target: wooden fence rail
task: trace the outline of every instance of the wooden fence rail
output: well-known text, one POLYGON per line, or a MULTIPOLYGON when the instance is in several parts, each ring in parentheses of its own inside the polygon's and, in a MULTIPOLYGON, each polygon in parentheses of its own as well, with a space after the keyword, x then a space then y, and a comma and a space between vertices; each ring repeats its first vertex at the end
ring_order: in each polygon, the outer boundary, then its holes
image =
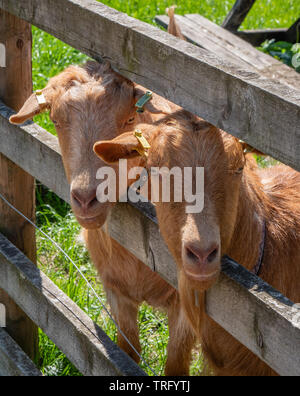
MULTIPOLYGON (((219 283, 212 288, 207 294, 207 312, 213 319, 281 375, 300 375, 300 309, 274 289, 239 265, 228 258, 224 258, 222 274, 219 283)), ((0 151, 27 171, 62 198, 69 202, 69 189, 64 172, 57 138, 53 136, 35 124, 20 127, 9 124, 7 118, 11 111, 2 104, 0 108, 0 151)), ((152 210, 141 205, 138 209, 127 204, 118 204, 112 212, 109 222, 109 231, 112 237, 173 286, 177 288, 176 266, 166 246, 160 236, 159 230, 152 210)))
POLYGON ((20 347, 8 334, 4 329, 0 328, 0 374, 3 376, 41 376, 41 372, 39 371, 31 360, 20 347))
MULTIPOLYGON (((269 77, 271 74, 273 79, 278 81, 293 88, 300 89, 300 74, 282 62, 257 49, 243 39, 198 14, 187 14, 184 16, 180 15, 176 15, 176 20, 183 34, 189 42, 191 42, 208 51, 213 53, 224 62, 234 64, 240 68, 257 73, 262 77, 269 77)), ((166 14, 155 17, 156 22, 167 29, 169 22, 169 18, 166 14)))
POLYGON ((0 287, 5 290, 18 305, 49 337, 77 368, 83 374, 89 376, 109 375, 144 376, 145 374, 133 361, 130 357, 120 350, 114 342, 69 298, 51 281, 20 251, 0 233, 0 287))
POLYGON ((137 20, 93 0, 0 0, 0 8, 15 15, 40 28, 95 59, 107 58, 124 75, 183 107, 286 164, 300 171, 300 135, 298 126, 300 125, 300 90, 289 88, 269 78, 262 78, 257 74, 223 62, 215 56, 204 50, 174 37, 150 25, 137 20))

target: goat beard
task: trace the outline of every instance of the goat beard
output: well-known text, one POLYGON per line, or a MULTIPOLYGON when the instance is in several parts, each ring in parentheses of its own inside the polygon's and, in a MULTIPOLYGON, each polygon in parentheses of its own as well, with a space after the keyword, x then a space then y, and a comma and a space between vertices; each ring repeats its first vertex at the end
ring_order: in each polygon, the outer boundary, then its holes
POLYGON ((183 270, 180 270, 178 275, 179 287, 179 291, 181 303, 183 307, 185 315, 197 337, 199 337, 201 333, 201 320, 205 313, 205 300, 206 292, 216 281, 216 279, 212 281, 204 282, 197 282, 189 279, 185 274, 183 270))

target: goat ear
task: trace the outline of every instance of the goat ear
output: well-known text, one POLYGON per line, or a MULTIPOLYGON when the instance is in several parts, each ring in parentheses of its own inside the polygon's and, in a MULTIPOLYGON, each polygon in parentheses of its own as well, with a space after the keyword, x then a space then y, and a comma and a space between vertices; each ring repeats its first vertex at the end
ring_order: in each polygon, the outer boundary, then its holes
MULTIPOLYGON (((153 114, 158 114, 162 113, 165 114, 169 114, 172 112, 171 108, 166 101, 166 100, 153 93, 152 99, 144 106, 144 110, 148 111, 153 114)), ((145 91, 142 87, 136 86, 134 93, 135 99, 136 102, 144 96, 146 92, 145 91)))
POLYGON ((98 78, 105 76, 107 74, 111 73, 112 71, 111 65, 109 61, 104 61, 103 63, 99 64, 98 62, 92 61, 87 61, 84 67, 90 76, 92 76, 97 79, 98 78))
POLYGON ((137 150, 140 148, 137 138, 132 134, 134 133, 129 132, 122 135, 110 141, 100 141, 95 144, 93 149, 97 156, 101 158, 105 162, 108 164, 112 164, 117 162, 121 159, 130 159, 135 158, 140 156, 137 150))
POLYGON ((168 33, 169 33, 176 37, 180 38, 180 39, 185 41, 186 40, 182 33, 180 28, 176 21, 175 16, 175 9, 178 7, 174 5, 169 8, 166 9, 166 13, 167 13, 170 19, 168 29, 168 33))
POLYGON ((45 103, 39 103, 37 98, 38 98, 36 94, 34 93, 29 97, 23 106, 18 113, 10 117, 10 123, 19 125, 22 124, 29 119, 31 119, 35 116, 46 111, 50 109, 49 93, 47 89, 41 92, 43 93, 45 99, 45 103))
POLYGON ((65 70, 61 73, 51 79, 48 84, 41 92, 44 97, 40 96, 43 99, 40 104, 38 101, 38 97, 35 93, 30 96, 25 103, 20 111, 15 115, 10 118, 10 122, 14 124, 21 124, 39 114, 51 109, 51 106, 54 101, 56 96, 61 95, 73 86, 84 83, 88 81, 88 75, 86 70, 81 67, 77 66, 70 66, 65 70))

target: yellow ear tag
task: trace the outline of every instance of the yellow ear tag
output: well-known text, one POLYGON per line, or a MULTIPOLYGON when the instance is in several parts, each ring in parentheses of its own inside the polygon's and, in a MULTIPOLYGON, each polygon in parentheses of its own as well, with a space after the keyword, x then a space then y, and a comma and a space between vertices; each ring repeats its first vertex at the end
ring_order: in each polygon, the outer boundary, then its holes
POLYGON ((138 129, 134 132, 134 135, 137 139, 142 147, 143 148, 136 148, 136 151, 142 156, 148 156, 147 150, 151 148, 151 146, 147 140, 143 135, 142 131, 138 129))
POLYGON ((46 104, 47 102, 42 90, 39 90, 35 92, 38 103, 40 105, 46 104))

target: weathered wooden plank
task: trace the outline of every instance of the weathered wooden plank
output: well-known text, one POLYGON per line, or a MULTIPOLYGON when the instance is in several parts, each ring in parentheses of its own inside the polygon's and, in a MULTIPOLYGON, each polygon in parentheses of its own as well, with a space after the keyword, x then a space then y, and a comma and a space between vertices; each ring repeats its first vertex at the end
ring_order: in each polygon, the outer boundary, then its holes
POLYGON ((10 336, 8 334, 5 330, 0 328, 0 376, 42 376, 41 372, 40 372, 29 358, 10 336))
POLYGON ((199 25, 208 30, 207 33, 213 40, 221 42, 227 47, 227 49, 239 56, 251 66, 252 65, 262 76, 267 77, 273 80, 278 79, 283 83, 295 88, 299 91, 300 89, 300 78, 299 74, 289 67, 273 57, 258 50, 251 45, 240 38, 237 35, 230 32, 198 14, 188 14, 184 16, 190 21, 195 23, 195 28, 199 25))
MULTIPOLYGON (((248 43, 234 34, 215 24, 202 16, 198 14, 188 14, 184 16, 176 15, 176 19, 184 35, 188 40, 205 49, 213 53, 225 62, 232 63, 238 67, 257 72, 262 76, 268 77, 300 90, 300 74, 276 59, 258 50, 248 43)), ((163 15, 155 17, 158 23, 167 29, 169 21, 169 17, 163 15)))
MULTIPOLYGON (((224 259, 223 271, 218 284, 212 288, 208 294, 207 303, 207 312, 212 318, 279 373, 283 375, 300 375, 300 321, 299 308, 261 280, 230 260, 224 259), (258 348, 257 339, 263 339, 263 348, 258 348)), ((143 205, 138 205, 138 210, 126 204, 118 204, 111 214, 109 225, 111 236, 148 266, 156 271, 173 286, 177 288, 176 266, 161 237, 154 216, 153 210, 147 210, 145 217, 140 213, 143 209, 143 205)), ((22 144, 24 151, 29 145, 35 145, 35 149, 30 153, 35 159, 30 162, 22 155, 14 157, 19 166, 29 167, 34 164, 39 164, 38 168, 34 165, 33 170, 36 174, 39 170, 43 176, 43 180, 37 176, 46 186, 54 186, 52 191, 61 193, 62 187, 65 182, 65 177, 62 171, 59 179, 59 174, 53 170, 62 165, 52 137, 51 138, 51 147, 45 148, 48 143, 45 135, 45 143, 42 137, 44 133, 40 127, 34 126, 40 131, 39 140, 34 138, 31 134, 32 129, 25 127, 21 128, 9 125, 3 118, 0 122, 0 149, 9 155, 7 145, 2 145, 4 130, 17 136, 8 143, 15 146, 14 150, 22 144), (51 179, 55 177, 56 183, 51 179), (42 158, 45 154, 48 158, 42 158)), ((66 185, 65 195, 69 191, 66 185)), ((0 287, 2 277, 0 271, 0 287)))
POLYGON ((230 333, 282 376, 300 376, 300 304, 295 304, 265 282, 236 263, 228 257, 223 257, 222 266, 223 275, 221 281, 206 294, 207 314, 230 333))
POLYGON ((30 260, 0 233, 0 285, 22 309, 50 338, 79 370, 83 374, 87 376, 108 375, 131 375, 142 376, 146 374, 136 365, 134 361, 114 344, 106 334, 70 299, 57 287, 38 269, 34 266, 30 260))
POLYGON ((210 53, 189 43, 181 41, 154 27, 129 17, 93 0, 17 0, 13 2, 9 0, 0 0, 0 7, 30 22, 96 59, 103 57, 112 60, 113 65, 124 75, 191 111, 277 159, 300 171, 300 139, 298 126, 300 122, 300 94, 297 90, 284 86, 277 82, 227 64, 210 53))
MULTIPOLYGON (((0 69, 0 98, 6 102, 12 109, 19 110, 32 91, 32 73, 31 50, 32 42, 30 25, 24 21, 0 9, 0 39, 6 49, 6 67, 0 69)), ((35 181, 33 177, 17 166, 5 156, 0 153, 0 193, 9 198, 12 203, 28 217, 33 220, 35 219, 35 181)), ((19 308, 6 294, 0 291, 0 302, 6 304, 7 316, 7 330, 13 338, 32 359, 37 358, 38 348, 38 329, 19 308)), ((35 263, 36 257, 35 229, 26 222, 6 205, 0 201, 0 229, 3 234, 18 247, 35 263)))
MULTIPOLYGON (((250 66, 254 67, 261 72, 265 67, 273 64, 277 64, 279 61, 261 52, 259 52, 249 44, 245 42, 229 31, 221 27, 204 17, 198 14, 188 14, 184 16, 189 22, 195 24, 192 26, 196 29, 199 28, 205 32, 208 37, 211 37, 211 40, 218 42, 225 46, 228 50, 245 61, 250 66)), ((279 63, 280 65, 283 63, 279 63)))
POLYGON ((69 203, 69 187, 65 176, 64 169, 61 159, 60 149, 57 138, 35 124, 31 123, 21 128, 8 124, 7 118, 14 113, 2 103, 0 101, 0 128, 1 134, 0 147, 0 151, 4 154, 12 161, 16 161, 25 171, 30 173, 35 178, 47 186, 52 190, 61 198, 69 203))
POLYGON ((243 22, 249 12, 254 4, 256 0, 237 0, 229 13, 225 19, 222 25, 225 29, 232 31, 237 31, 240 26, 243 22))
MULTIPOLYGON (((208 30, 207 26, 200 20, 196 22, 187 18, 186 16, 176 15, 176 22, 178 23, 183 34, 187 39, 189 41, 215 54, 222 59, 239 67, 251 69, 257 64, 257 67, 260 63, 256 58, 254 61, 254 65, 250 65, 249 58, 248 55, 244 61, 241 53, 235 54, 237 50, 234 46, 235 40, 231 41, 225 39, 217 36, 213 28, 218 26, 213 23, 214 27, 210 26, 211 29, 208 30)), ((166 15, 160 15, 155 18, 156 22, 167 29, 169 22, 169 17, 166 15)), ((201 15, 199 19, 206 20, 201 15)), ((231 32, 230 34, 235 38, 235 37, 231 32)))
POLYGON ((142 207, 138 210, 134 207, 127 204, 118 204, 111 213, 108 223, 108 229, 111 237, 154 271, 156 272, 171 285, 176 288, 178 287, 177 276, 177 270, 172 257, 163 241, 156 221, 149 220, 149 217, 144 215, 142 207))

